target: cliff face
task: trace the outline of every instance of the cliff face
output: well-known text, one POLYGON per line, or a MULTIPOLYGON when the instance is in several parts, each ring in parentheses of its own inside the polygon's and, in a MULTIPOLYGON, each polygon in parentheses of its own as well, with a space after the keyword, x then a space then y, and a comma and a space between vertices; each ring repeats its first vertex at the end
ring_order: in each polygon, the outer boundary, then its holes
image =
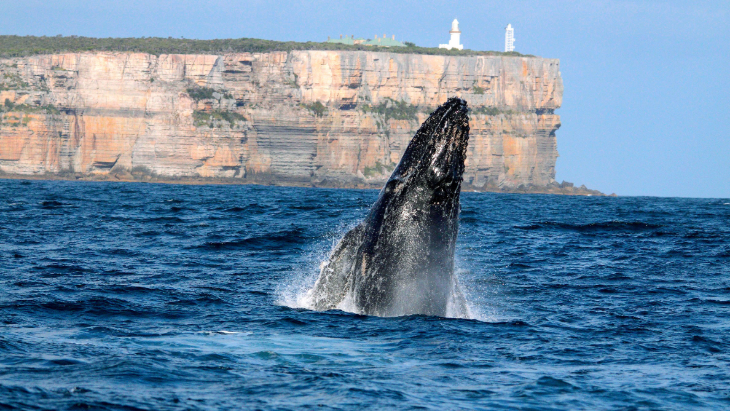
POLYGON ((100 177, 221 178, 255 182, 291 183, 336 186, 377 186, 385 181, 413 134, 432 110, 451 96, 466 98, 471 108, 471 128, 465 183, 474 189, 503 190, 555 187, 556 136, 561 120, 552 111, 560 106, 563 91, 558 60, 529 57, 453 57, 349 51, 298 51, 215 55, 159 55, 97 52, 0 59, 0 171, 9 174, 69 174, 100 177))

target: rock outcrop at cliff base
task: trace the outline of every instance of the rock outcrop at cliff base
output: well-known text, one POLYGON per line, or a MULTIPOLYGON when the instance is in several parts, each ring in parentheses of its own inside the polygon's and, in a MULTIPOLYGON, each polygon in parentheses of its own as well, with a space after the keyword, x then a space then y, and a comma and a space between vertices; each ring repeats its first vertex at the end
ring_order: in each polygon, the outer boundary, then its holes
POLYGON ((86 179, 196 180, 350 187, 381 187, 415 131, 431 110, 453 95, 466 99, 471 107, 471 133, 465 178, 466 189, 515 192, 566 192, 555 180, 556 135, 561 119, 553 111, 560 107, 563 89, 558 60, 533 57, 475 56, 431 56, 359 51, 306 51, 209 55, 154 55, 138 53, 96 52, 46 55, 0 60, 0 172, 13 175, 38 176, 73 176, 86 179))

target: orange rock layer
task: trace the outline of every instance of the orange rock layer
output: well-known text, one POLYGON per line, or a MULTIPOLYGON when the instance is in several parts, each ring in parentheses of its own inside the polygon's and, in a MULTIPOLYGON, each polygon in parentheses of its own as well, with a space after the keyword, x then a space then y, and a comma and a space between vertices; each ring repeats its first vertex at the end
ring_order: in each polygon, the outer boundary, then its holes
POLYGON ((244 181, 341 186, 382 185, 416 130, 434 108, 453 95, 466 99, 471 107, 471 129, 465 183, 474 189, 513 190, 522 187, 547 187, 555 185, 556 135, 561 120, 553 111, 560 107, 563 89, 558 60, 533 57, 462 57, 415 55, 353 51, 296 51, 215 55, 159 55, 101 52, 48 55, 0 60, 0 172, 19 175, 70 174, 85 176, 124 175, 169 178, 224 178, 244 181))

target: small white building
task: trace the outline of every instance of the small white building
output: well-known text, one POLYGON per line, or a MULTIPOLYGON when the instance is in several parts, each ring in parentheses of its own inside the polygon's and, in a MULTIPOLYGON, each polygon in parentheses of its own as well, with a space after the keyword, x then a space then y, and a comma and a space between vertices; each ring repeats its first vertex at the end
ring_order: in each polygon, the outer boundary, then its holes
POLYGON ((459 29, 459 24, 457 19, 454 19, 452 23, 451 30, 449 31, 450 35, 450 40, 448 44, 440 44, 438 48, 450 49, 448 50, 454 49, 463 50, 463 46, 460 42, 460 35, 461 33, 459 29))
POLYGON ((505 52, 510 52, 514 51, 514 30, 510 23, 506 28, 505 37, 505 52))

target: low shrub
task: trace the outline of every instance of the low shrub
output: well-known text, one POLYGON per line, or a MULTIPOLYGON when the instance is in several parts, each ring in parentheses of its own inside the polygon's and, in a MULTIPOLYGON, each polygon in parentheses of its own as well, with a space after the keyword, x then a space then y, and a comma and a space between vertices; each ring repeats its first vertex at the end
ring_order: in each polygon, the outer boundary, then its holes
POLYGON ((418 120, 418 114, 420 110, 419 106, 408 103, 404 101, 396 101, 387 97, 386 100, 375 106, 367 104, 360 106, 361 111, 365 113, 372 113, 382 116, 385 123, 387 123, 390 119, 401 120, 406 120, 413 121, 418 120))
POLYGON ((217 92, 214 89, 205 87, 193 87, 185 89, 190 97, 197 102, 201 100, 212 99, 214 98, 213 93, 217 92))
POLYGON ((35 106, 24 104, 16 104, 12 102, 7 98, 6 98, 3 105, 0 108, 0 112, 14 112, 31 113, 54 114, 58 114, 61 112, 53 105, 35 106))
POLYGON ((378 161, 377 160, 373 167, 366 167, 363 171, 363 175, 367 178, 382 175, 387 172, 388 173, 392 172, 396 165, 392 164, 385 165, 378 161))
POLYGON ((494 116, 502 114, 507 115, 511 115, 517 113, 517 111, 511 110, 504 110, 494 106, 480 106, 482 107, 470 108, 470 112, 474 114, 481 114, 490 116, 494 116))
POLYGON ((315 102, 310 104, 301 104, 301 108, 302 107, 310 111, 314 115, 317 117, 323 117, 328 111, 327 107, 325 105, 318 101, 315 102))
POLYGON ((223 126, 227 124, 228 127, 234 128, 239 121, 246 121, 245 116, 235 112, 225 111, 221 110, 203 111, 195 110, 193 114, 194 125, 197 127, 209 127, 214 128, 217 126, 223 126))

